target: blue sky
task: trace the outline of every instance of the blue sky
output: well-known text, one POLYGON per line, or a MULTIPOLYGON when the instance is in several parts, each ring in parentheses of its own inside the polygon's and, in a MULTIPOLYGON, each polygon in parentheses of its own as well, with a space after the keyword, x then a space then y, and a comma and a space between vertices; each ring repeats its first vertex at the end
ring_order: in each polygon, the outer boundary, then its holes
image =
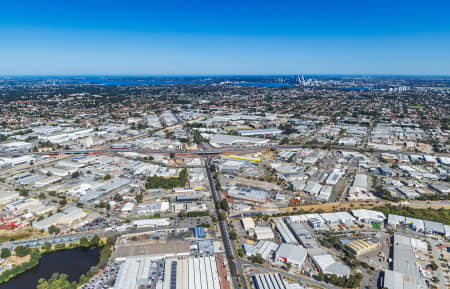
POLYGON ((0 0, 0 75, 91 74, 141 74, 145 75, 226 74, 417 74, 450 75, 450 1, 361 0, 259 1, 151 1, 80 0, 76 1, 12 1, 0 0))

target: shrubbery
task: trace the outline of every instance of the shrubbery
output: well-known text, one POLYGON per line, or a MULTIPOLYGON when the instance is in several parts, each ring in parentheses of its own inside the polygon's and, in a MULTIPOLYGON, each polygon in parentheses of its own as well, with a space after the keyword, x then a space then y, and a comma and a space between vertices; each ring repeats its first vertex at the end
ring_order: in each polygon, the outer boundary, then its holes
POLYGON ((431 209, 419 209, 403 206, 385 206, 381 207, 377 207, 373 209, 381 212, 386 215, 390 214, 394 214, 409 217, 438 222, 445 224, 450 225, 450 209, 444 209, 442 208, 437 210, 431 209))
POLYGON ((362 278, 363 277, 361 273, 353 274, 355 275, 350 275, 348 278, 344 277, 340 277, 334 274, 333 275, 327 274, 323 274, 321 271, 319 274, 319 280, 322 281, 346 288, 359 288, 362 278))
POLYGON ((187 176, 187 171, 184 167, 180 172, 178 177, 164 178, 165 177, 154 176, 148 177, 145 186, 146 189, 151 189, 160 188, 171 189, 175 187, 184 187, 187 181, 188 175, 187 176))

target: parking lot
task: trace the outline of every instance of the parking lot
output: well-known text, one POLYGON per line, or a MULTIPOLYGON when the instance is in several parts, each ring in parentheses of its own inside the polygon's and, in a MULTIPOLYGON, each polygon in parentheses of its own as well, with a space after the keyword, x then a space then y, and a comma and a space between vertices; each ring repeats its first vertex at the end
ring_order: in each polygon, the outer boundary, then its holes
POLYGON ((107 289, 112 287, 116 278, 120 268, 120 264, 112 262, 110 262, 101 273, 93 278, 86 284, 82 287, 80 288, 85 289, 107 289))

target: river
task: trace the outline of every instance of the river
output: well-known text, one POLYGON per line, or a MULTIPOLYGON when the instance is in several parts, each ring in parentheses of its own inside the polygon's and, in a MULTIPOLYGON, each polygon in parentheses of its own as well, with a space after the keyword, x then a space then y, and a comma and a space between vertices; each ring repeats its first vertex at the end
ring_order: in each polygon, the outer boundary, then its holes
POLYGON ((99 261, 99 257, 101 248, 80 248, 70 249, 44 254, 40 260, 40 264, 20 275, 19 275, 5 283, 0 284, 0 289, 35 289, 40 278, 50 278, 52 274, 56 272, 67 274, 70 281, 78 281, 80 276, 88 271, 93 266, 97 265, 99 261))

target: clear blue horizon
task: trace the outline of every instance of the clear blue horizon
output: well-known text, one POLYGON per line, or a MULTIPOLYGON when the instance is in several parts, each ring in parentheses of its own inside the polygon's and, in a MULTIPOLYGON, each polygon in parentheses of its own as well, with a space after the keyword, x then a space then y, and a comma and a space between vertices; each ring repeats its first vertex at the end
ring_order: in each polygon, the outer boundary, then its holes
POLYGON ((432 75, 450 75, 450 3, 446 1, 359 1, 286 1, 279 3, 264 1, 231 1, 216 3, 196 1, 125 1, 44 1, 11 1, 3 4, 0 13, 0 75, 205 75, 276 75, 299 74, 432 75))

